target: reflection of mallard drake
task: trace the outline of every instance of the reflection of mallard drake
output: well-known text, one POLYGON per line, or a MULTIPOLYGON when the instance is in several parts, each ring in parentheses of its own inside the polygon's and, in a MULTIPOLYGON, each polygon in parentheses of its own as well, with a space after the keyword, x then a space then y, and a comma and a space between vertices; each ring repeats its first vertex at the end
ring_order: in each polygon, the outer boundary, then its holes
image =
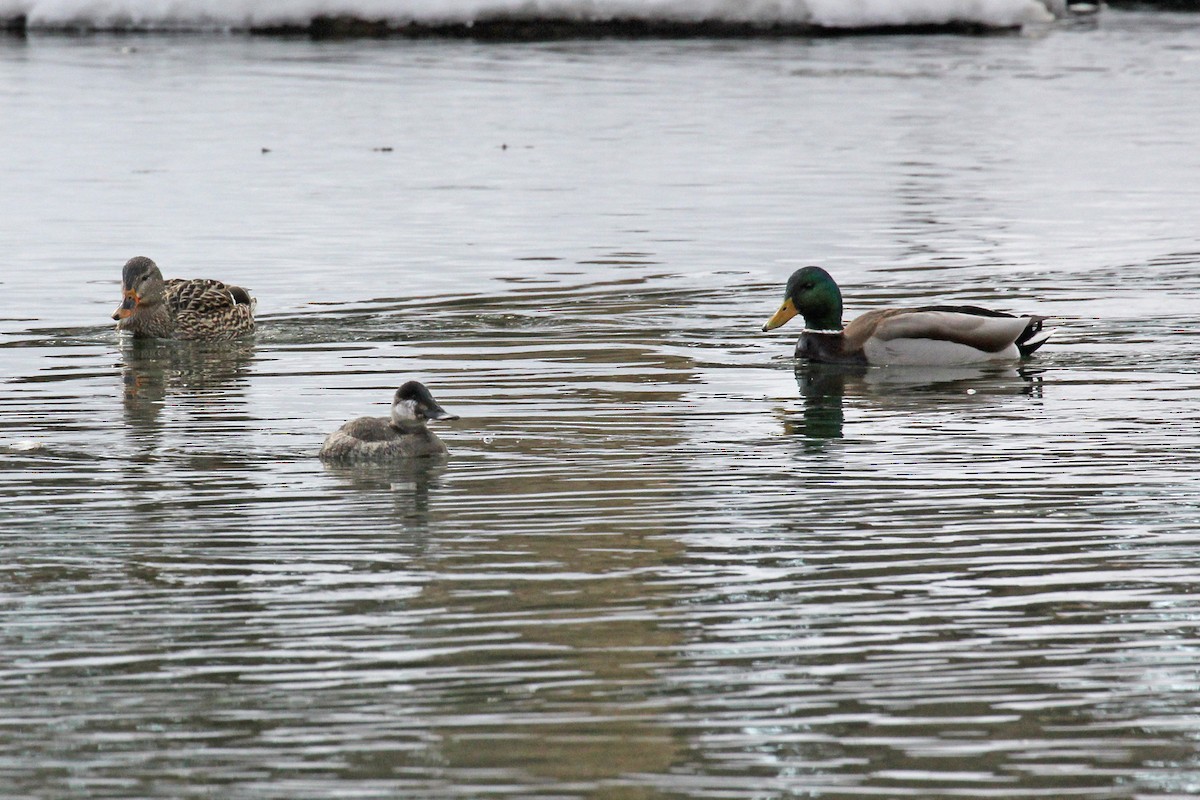
POLYGON ((1042 329, 1045 317, 1013 315, 972 306, 936 306, 877 310, 864 313, 843 328, 841 292, 832 277, 822 268, 811 266, 795 271, 788 281, 782 306, 763 326, 764 332, 780 326, 798 314, 803 317, 806 328, 796 345, 796 356, 824 363, 947 366, 1010 360, 1033 354, 1054 331, 1042 329))
POLYGON ((443 442, 426 427, 426 420, 453 420, 459 417, 447 413, 434 399, 428 389, 418 381, 408 381, 397 390, 394 396, 390 417, 360 417, 346 423, 327 437, 319 454, 322 459, 341 461, 387 461, 447 454, 447 449, 443 442))
POLYGON ((244 288, 209 279, 164 279, 156 263, 147 257, 134 257, 125 264, 122 273, 123 302, 113 314, 113 319, 118 320, 118 330, 128 331, 136 336, 199 340, 220 340, 233 339, 253 333, 255 325, 253 316, 255 301, 244 288))

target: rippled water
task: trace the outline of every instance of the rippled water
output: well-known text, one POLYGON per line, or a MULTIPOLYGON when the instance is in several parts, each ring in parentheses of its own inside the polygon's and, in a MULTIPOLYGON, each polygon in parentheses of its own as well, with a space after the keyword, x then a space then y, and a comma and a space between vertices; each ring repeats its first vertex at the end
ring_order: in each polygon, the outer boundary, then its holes
POLYGON ((0 418, 0 772, 7 797, 303 798, 1192 797, 1200 786, 1198 497, 1200 218, 1200 18, 1109 12, 1100 24, 1034 36, 477 45, 455 42, 312 42, 179 37, 0 39, 3 414, 0 418), (793 370, 793 328, 761 334, 789 271, 804 263, 823 263, 845 286, 849 314, 891 303, 965 301, 1055 316, 1056 338, 1021 367, 986 370, 793 370), (169 275, 221 277, 248 286, 259 298, 261 333, 240 347, 122 341, 111 329, 121 262, 151 254, 169 275), (392 389, 417 376, 460 421, 438 426, 453 455, 446 463, 390 468, 326 468, 314 456, 324 435, 350 416, 385 412, 392 389))

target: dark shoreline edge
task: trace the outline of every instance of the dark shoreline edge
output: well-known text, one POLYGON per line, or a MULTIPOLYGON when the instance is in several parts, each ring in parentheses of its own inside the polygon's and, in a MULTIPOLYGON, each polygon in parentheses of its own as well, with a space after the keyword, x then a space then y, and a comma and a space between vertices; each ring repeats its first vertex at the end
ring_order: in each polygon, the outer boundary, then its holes
MULTIPOLYGON (((490 42, 528 42, 588 39, 727 39, 949 34, 981 36, 1019 32, 1019 27, 992 27, 972 22, 951 22, 943 24, 874 26, 853 28, 834 28, 798 23, 763 25, 713 20, 689 22, 627 18, 593 21, 556 18, 523 18, 509 17, 477 20, 469 24, 459 23, 447 24, 401 23, 341 15, 315 17, 306 24, 288 24, 225 29, 227 33, 269 37, 302 37, 314 40, 363 39, 451 39, 490 42)), ((212 33, 218 31, 191 31, 133 25, 120 27, 94 28, 71 25, 29 28, 24 15, 0 20, 0 30, 15 36, 24 36, 30 33, 77 35, 100 34, 167 34, 212 33)))
POLYGON ((520 42, 615 38, 636 39, 648 38, 671 39, 694 38, 787 38, 794 37, 943 32, 980 35, 1000 30, 973 23, 952 23, 945 25, 908 26, 877 26, 868 28, 838 29, 805 24, 784 24, 760 25, 712 20, 688 22, 626 18, 597 21, 589 21, 549 18, 530 19, 512 18, 481 19, 469 24, 432 25, 417 23, 399 24, 340 16, 336 17, 318 16, 306 26, 281 26, 253 28, 248 32, 255 35, 300 35, 319 40, 345 38, 403 38, 414 39, 441 38, 504 42, 520 42))

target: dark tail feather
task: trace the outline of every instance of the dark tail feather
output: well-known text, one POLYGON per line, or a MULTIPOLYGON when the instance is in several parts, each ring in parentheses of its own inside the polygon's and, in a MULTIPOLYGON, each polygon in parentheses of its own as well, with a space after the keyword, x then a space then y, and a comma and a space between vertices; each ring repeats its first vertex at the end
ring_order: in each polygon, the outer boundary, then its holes
POLYGON ((253 300, 246 290, 238 286, 227 286, 226 287, 229 291, 231 296, 236 304, 245 304, 249 305, 253 303, 253 300))
POLYGON ((1045 317, 1033 316, 1025 329, 1015 342, 1022 357, 1028 357, 1038 350, 1050 337, 1056 329, 1043 330, 1045 317))

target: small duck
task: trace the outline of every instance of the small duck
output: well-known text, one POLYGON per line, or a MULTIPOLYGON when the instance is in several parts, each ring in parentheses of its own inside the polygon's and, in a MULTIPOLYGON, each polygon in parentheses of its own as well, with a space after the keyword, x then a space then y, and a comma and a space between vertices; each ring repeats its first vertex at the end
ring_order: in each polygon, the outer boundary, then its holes
POLYGON ((390 417, 362 417, 351 420, 329 435, 325 440, 319 454, 320 459, 340 461, 391 461, 430 456, 446 455, 448 451, 444 443, 426 427, 426 420, 457 420, 458 416, 449 414, 435 401, 430 392, 422 383, 413 380, 405 383, 395 392, 390 417))
POLYGON ((1012 360, 1032 355, 1053 333, 1053 329, 1043 330, 1044 316, 1018 316, 972 306, 932 306, 869 311, 842 327, 842 295, 833 278, 822 268, 809 265, 794 272, 788 280, 783 305, 763 326, 764 331, 775 329, 800 314, 807 326, 796 345, 795 355, 817 362, 839 364, 953 366, 1012 360))
POLYGON ((254 313, 255 301, 244 288, 209 279, 164 279, 154 260, 139 256, 131 259, 124 265, 122 273, 123 301, 111 317, 118 321, 117 329, 127 331, 138 337, 149 337, 196 340, 227 340, 249 335, 255 331, 254 313))

